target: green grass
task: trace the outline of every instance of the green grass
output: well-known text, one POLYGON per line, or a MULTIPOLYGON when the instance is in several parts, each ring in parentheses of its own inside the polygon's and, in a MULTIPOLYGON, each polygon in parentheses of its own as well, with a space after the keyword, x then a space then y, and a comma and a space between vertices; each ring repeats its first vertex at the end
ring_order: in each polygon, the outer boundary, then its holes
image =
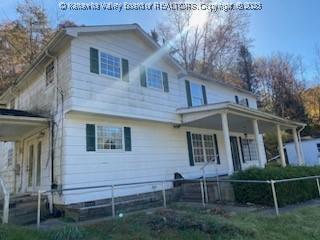
POLYGON ((198 239, 233 240, 272 240, 283 239, 298 240, 319 239, 320 233, 320 226, 318 222, 320 218, 320 207, 308 207, 282 215, 278 218, 255 213, 235 214, 228 214, 216 209, 197 209, 189 207, 181 207, 181 205, 175 205, 171 209, 163 210, 159 210, 151 214, 141 213, 132 214, 119 219, 100 222, 99 223, 77 227, 66 223, 66 225, 63 229, 47 232, 33 230, 29 228, 13 226, 9 225, 0 227, 0 240, 5 239, 11 240, 15 239, 24 240, 35 239, 76 240, 87 239, 91 240, 110 239, 116 240, 119 239, 175 239, 194 240, 198 239))

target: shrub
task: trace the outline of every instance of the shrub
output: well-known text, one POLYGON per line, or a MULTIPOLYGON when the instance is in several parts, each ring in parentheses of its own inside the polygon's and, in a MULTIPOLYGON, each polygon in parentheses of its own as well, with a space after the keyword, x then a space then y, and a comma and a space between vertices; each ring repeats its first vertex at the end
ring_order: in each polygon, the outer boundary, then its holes
MULTIPOLYGON (((290 166, 283 168, 269 166, 264 169, 253 168, 235 173, 231 178, 235 180, 276 180, 301 177, 320 175, 320 167, 296 167, 290 166)), ((284 206, 290 204, 298 203, 318 197, 319 195, 315 178, 308 180, 302 180, 290 182, 277 183, 275 184, 278 203, 279 206, 284 206)), ((240 203, 252 203, 273 206, 273 198, 270 184, 256 183, 232 183, 234 189, 236 201, 240 203)))

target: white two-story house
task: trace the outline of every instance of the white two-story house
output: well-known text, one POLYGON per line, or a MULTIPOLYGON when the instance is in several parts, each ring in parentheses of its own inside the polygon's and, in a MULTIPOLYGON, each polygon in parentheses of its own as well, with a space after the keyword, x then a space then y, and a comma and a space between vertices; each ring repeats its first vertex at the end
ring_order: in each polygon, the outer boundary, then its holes
MULTIPOLYGON (((303 124, 278 117, 258 110, 255 96, 250 92, 231 86, 216 79, 212 76, 204 76, 186 71, 169 55, 167 46, 161 47, 151 39, 149 35, 136 24, 124 25, 76 27, 67 28, 57 32, 39 56, 35 57, 34 63, 24 71, 13 86, 0 96, 0 103, 7 108, 0 109, 1 170, 0 175, 12 193, 33 193, 39 190, 60 189, 60 194, 53 195, 53 203, 63 205, 103 199, 110 197, 110 192, 99 189, 72 191, 63 191, 72 188, 173 179, 176 172, 188 179, 194 179, 203 176, 202 166, 206 165, 205 170, 207 176, 228 175, 251 166, 265 167, 266 159, 262 134, 268 131, 278 132, 279 150, 283 166, 285 162, 281 136, 281 130, 292 130, 299 159, 299 164, 303 163, 297 132, 303 124)), ((117 190, 117 196, 122 196, 153 191, 155 186, 144 186, 117 190)))

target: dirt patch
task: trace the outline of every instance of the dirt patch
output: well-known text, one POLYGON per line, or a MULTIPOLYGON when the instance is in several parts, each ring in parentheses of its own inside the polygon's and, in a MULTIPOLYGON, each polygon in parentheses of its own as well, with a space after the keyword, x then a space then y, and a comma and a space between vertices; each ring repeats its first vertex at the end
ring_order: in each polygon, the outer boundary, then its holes
POLYGON ((167 229, 184 230, 190 230, 199 231, 210 235, 215 234, 221 234, 233 237, 238 235, 252 237, 255 233, 250 231, 241 229, 233 225, 227 223, 216 221, 209 220, 204 217, 202 218, 196 217, 192 214, 187 213, 173 210, 169 209, 159 210, 155 212, 146 223, 153 231, 161 232, 167 229))

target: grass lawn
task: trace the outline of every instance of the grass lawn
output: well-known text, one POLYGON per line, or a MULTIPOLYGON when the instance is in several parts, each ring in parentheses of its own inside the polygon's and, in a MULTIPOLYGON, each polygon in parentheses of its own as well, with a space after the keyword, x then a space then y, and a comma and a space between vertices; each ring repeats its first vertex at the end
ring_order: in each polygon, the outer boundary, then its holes
POLYGON ((110 239, 182 239, 186 240, 207 239, 225 240, 238 239, 243 239, 247 240, 254 239, 260 240, 267 239, 273 240, 278 239, 303 240, 319 239, 320 233, 320 224, 318 224, 320 217, 320 207, 308 207, 285 214, 278 218, 271 216, 265 216, 256 213, 236 214, 230 215, 216 209, 207 209, 205 210, 175 205, 170 209, 162 210, 158 210, 151 214, 141 213, 132 214, 116 220, 104 221, 99 223, 77 227, 74 225, 67 225, 62 229, 49 232, 32 230, 24 227, 8 226, 4 226, 0 227, 0 239, 15 239, 19 240, 42 239, 70 240, 75 239, 87 239, 91 240, 110 239))

